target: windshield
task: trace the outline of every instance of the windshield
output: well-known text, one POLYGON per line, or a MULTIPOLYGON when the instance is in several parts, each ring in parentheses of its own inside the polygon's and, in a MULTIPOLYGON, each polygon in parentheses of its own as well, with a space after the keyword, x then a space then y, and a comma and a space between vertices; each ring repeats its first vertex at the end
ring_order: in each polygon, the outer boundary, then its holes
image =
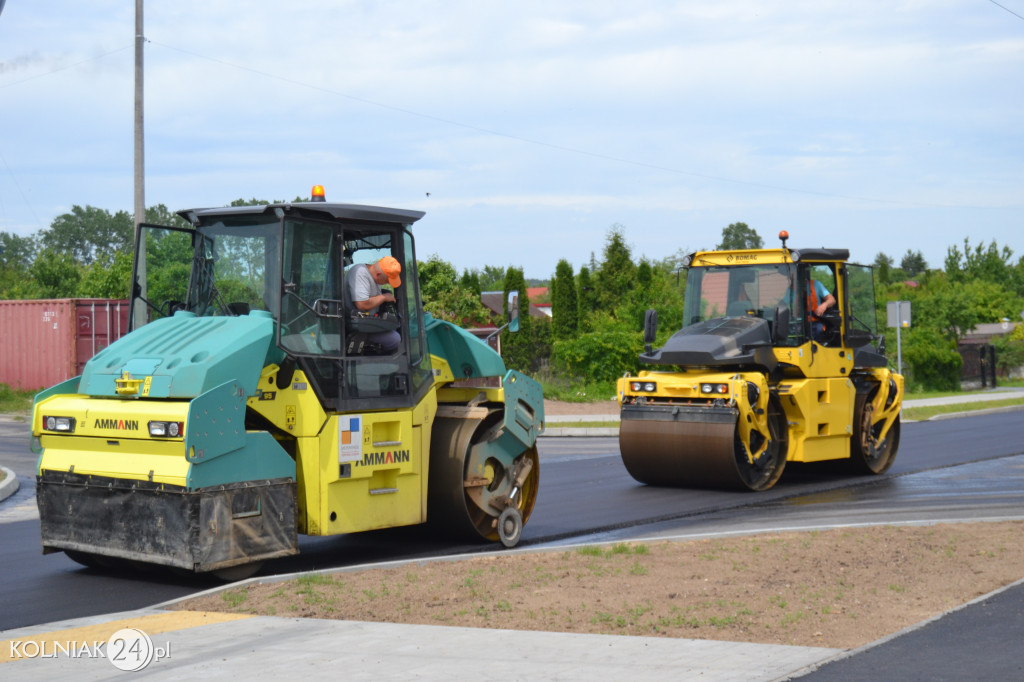
POLYGON ((278 276, 279 261, 277 250, 279 222, 271 216, 246 216, 225 218, 193 230, 141 224, 133 295, 145 302, 146 307, 133 307, 134 328, 184 309, 199 316, 240 315, 255 310, 267 310, 276 316, 279 309, 278 276))
POLYGON ((792 309, 794 304, 789 286, 789 270, 796 267, 789 264, 721 267, 693 267, 688 270, 684 310, 684 325, 687 326, 718 317, 754 315, 766 319, 771 319, 775 307, 784 303, 792 309))

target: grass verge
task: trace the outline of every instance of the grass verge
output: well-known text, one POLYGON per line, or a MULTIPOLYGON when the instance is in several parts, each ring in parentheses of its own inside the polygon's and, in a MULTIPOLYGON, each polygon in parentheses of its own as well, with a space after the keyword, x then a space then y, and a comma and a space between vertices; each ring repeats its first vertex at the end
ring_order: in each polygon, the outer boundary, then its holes
POLYGON ((31 410, 32 402, 35 392, 31 391, 22 391, 11 389, 7 384, 0 384, 0 413, 27 413, 31 410))

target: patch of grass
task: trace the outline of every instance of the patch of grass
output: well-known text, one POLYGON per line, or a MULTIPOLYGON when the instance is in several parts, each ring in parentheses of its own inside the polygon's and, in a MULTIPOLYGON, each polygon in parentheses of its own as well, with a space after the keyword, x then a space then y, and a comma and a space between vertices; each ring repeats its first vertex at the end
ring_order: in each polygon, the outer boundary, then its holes
POLYGON ((310 574, 297 577, 296 582, 300 585, 304 586, 323 585, 334 585, 335 582, 331 576, 322 574, 310 574))
POLYGON ((237 608, 248 599, 248 592, 243 589, 241 590, 232 590, 222 594, 222 599, 227 603, 230 608, 237 608))
POLYGON ((8 385, 0 383, 0 413, 27 413, 31 411, 32 403, 35 392, 31 391, 24 391, 12 389, 8 385))
POLYGON ((615 381, 601 382, 570 381, 541 371, 535 378, 541 385, 544 398, 570 402, 606 402, 615 405, 611 400, 615 395, 615 381))
POLYGON ((938 415, 962 412, 967 412, 990 408, 1014 406, 1024 406, 1024 398, 1010 398, 1008 399, 948 405, 913 407, 902 409, 901 418, 907 420, 925 420, 938 415))

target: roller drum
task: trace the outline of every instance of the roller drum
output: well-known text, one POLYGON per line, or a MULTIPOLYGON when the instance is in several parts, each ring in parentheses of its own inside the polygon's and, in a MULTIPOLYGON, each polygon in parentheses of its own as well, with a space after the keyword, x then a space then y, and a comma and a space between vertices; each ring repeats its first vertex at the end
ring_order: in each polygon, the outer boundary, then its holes
POLYGON ((780 479, 786 463, 788 451, 788 434, 785 413, 774 395, 769 401, 765 415, 766 432, 754 429, 750 430, 747 443, 742 442, 738 422, 740 413, 738 409, 722 406, 623 405, 621 413, 620 438, 620 452, 627 470, 636 480, 652 485, 706 487, 761 491, 771 488, 780 479))
POLYGON ((428 496, 428 521, 433 528, 462 537, 507 542, 508 538, 499 533, 498 522, 503 510, 513 506, 521 518, 520 529, 528 521, 536 500, 539 478, 539 461, 535 444, 510 460, 494 450, 492 443, 496 441, 502 428, 502 411, 478 409, 472 417, 459 418, 439 417, 435 419, 432 433, 428 496))
POLYGON ((738 410, 730 408, 710 408, 635 406, 623 405, 619 436, 620 450, 623 462, 631 476, 639 481, 650 485, 728 488, 747 488, 737 468, 735 446, 738 410))

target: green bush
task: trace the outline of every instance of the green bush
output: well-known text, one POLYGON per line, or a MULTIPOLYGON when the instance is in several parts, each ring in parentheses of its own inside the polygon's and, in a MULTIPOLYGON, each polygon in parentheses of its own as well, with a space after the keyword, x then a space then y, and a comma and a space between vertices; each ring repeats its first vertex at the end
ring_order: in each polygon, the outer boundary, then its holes
POLYGON ((939 391, 956 391, 960 389, 962 365, 962 360, 954 342, 946 338, 935 330, 924 328, 919 328, 907 336, 904 342, 903 355, 905 364, 908 368, 908 386, 914 390, 939 391))
POLYGON ((995 348, 996 354, 996 361, 997 371, 1000 376, 1009 376, 1011 372, 1019 368, 1024 367, 1024 340, 1007 337, 997 337, 992 339, 992 344, 995 348))
POLYGON ((638 354, 642 348, 642 333, 616 329, 583 334, 575 338, 555 341, 552 347, 552 366, 561 374, 578 379, 584 379, 589 382, 613 382, 627 371, 635 373, 639 368, 638 354))

